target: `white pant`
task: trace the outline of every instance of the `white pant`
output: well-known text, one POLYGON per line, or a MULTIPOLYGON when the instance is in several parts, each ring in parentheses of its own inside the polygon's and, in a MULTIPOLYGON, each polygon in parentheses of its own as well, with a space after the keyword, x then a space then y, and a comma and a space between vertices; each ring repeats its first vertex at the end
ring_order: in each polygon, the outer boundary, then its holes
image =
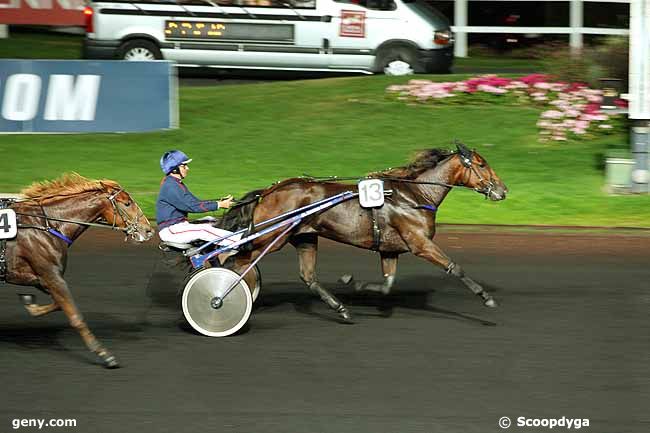
MULTIPOLYGON (((182 222, 165 228, 158 232, 160 239, 165 242, 185 243, 189 243, 195 240, 202 240, 208 242, 225 236, 233 232, 214 227, 209 224, 192 224, 188 222, 182 222)), ((219 242, 219 245, 224 246, 229 245, 241 239, 241 233, 219 242)))

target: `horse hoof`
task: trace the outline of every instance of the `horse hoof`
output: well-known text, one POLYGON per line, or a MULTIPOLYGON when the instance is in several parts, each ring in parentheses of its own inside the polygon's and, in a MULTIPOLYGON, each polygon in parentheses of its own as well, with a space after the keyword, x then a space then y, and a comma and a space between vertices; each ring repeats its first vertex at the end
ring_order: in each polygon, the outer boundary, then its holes
POLYGON ((348 310, 345 308, 338 312, 343 320, 343 323, 348 324, 353 324, 355 323, 352 317, 352 316, 348 310))
POLYGON ((498 307, 498 303, 492 298, 488 298, 484 303, 484 305, 491 308, 495 308, 498 307))
POLYGON ((29 294, 18 294, 19 298, 21 301, 23 305, 31 305, 36 303, 36 299, 35 295, 29 294))
POLYGON ((352 282, 353 278, 353 277, 351 274, 344 274, 339 278, 339 282, 340 282, 346 285, 351 283, 349 282, 352 282))
POLYGON ((105 368, 110 369, 115 369, 120 367, 119 363, 114 355, 110 354, 112 355, 99 355, 102 359, 105 368))

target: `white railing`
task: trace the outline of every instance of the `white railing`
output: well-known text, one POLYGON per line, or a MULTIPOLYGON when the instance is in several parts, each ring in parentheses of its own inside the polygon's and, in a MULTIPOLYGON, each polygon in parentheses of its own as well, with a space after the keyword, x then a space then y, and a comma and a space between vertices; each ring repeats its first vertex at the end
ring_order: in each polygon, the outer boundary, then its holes
POLYGON ((587 2, 598 3, 629 3, 635 0, 454 0, 454 25, 451 30, 455 33, 455 49, 454 53, 456 57, 467 57, 467 34, 476 33, 539 34, 570 34, 570 45, 571 49, 580 49, 583 45, 583 35, 587 34, 596 35, 629 35, 629 29, 613 28, 596 28, 583 26, 583 3, 587 2), (570 9, 570 27, 521 27, 499 26, 469 26, 467 18, 468 1, 527 1, 534 2, 545 1, 568 2, 570 9))

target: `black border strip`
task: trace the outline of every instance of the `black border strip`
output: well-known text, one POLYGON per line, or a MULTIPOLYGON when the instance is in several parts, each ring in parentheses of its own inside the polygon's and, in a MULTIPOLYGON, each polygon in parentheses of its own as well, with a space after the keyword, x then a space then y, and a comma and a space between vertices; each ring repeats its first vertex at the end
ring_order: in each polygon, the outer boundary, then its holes
POLYGON ((337 48, 333 48, 332 50, 332 54, 353 55, 375 55, 375 50, 365 49, 357 49, 337 48))
POLYGON ((315 48, 297 47, 267 46, 244 45, 244 51, 249 52, 271 52, 294 53, 319 54, 321 49, 315 48))
POLYGON ((180 49, 201 50, 224 51, 238 51, 239 48, 238 45, 226 44, 204 44, 188 42, 181 42, 180 45, 180 49))
MULTIPOLYGON (((125 0, 110 0, 105 3, 131 4, 148 5, 175 5, 183 7, 190 6, 214 6, 205 0, 185 0, 181 3, 176 4, 170 1, 158 0, 143 1, 125 0)), ((301 11, 315 10, 315 7, 307 7, 293 6, 294 9, 301 11)), ((242 6, 248 9, 253 8, 275 8, 272 6, 247 6, 242 6)), ((218 1, 217 4, 220 8, 227 7, 241 7, 236 5, 218 5, 218 1)))
MULTIPOLYGON (((321 50, 317 48, 311 48, 288 46, 278 46, 250 45, 242 45, 242 52, 265 52, 288 53, 294 53, 317 54, 321 53, 321 50)), ((180 44, 180 49, 202 50, 219 51, 238 51, 239 47, 238 45, 226 44, 205 44, 184 42, 180 44)))
MULTIPOLYGON (((284 45, 252 45, 247 40, 248 44, 241 44, 242 52, 266 52, 289 53, 322 54, 329 54, 320 48, 299 47, 284 45)), ((204 50, 217 51, 238 51, 240 45, 217 43, 180 42, 180 49, 204 50)), ((354 55, 375 55, 374 50, 334 49, 331 54, 354 55)))
POLYGON ((269 21, 291 21, 302 22, 306 21, 311 22, 330 22, 331 16, 324 16, 302 15, 302 18, 296 15, 272 15, 255 13, 254 17, 249 14, 235 14, 231 13, 227 14, 222 13, 200 12, 195 12, 191 13, 183 11, 137 10, 130 10, 118 9, 102 8, 97 13, 102 14, 110 15, 151 16, 184 17, 191 18, 207 18, 230 19, 243 19, 269 21))

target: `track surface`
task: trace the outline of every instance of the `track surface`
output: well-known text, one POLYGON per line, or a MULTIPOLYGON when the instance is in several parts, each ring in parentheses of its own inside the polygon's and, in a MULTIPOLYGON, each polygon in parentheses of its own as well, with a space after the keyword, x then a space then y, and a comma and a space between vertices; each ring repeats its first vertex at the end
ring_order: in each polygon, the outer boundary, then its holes
MULTIPOLYGON (((184 323, 176 295, 183 275, 162 265, 154 244, 139 245, 123 244, 116 233, 89 232, 72 248, 67 277, 76 300, 94 332, 119 358, 124 368, 108 371, 98 366, 60 311, 39 319, 29 318, 14 293, 38 293, 34 289, 0 284, 0 432, 11 432, 13 418, 76 418, 77 428, 45 428, 41 431, 106 433, 149 432, 325 433, 496 432, 499 417, 558 418, 589 418, 588 432, 650 432, 650 418, 647 409, 650 398, 650 267, 650 238, 641 234, 467 232, 443 229, 437 237, 439 244, 492 292, 502 306, 495 310, 484 308, 476 297, 443 272, 410 255, 401 257, 396 290, 387 298, 357 295, 335 281, 342 273, 353 272, 357 279, 380 280, 379 261, 374 253, 322 242, 319 266, 319 278, 336 292, 355 314, 357 325, 342 325, 319 299, 309 293, 298 278, 295 253, 290 247, 265 259, 261 265, 264 282, 261 297, 243 334, 217 340, 193 334, 184 323)), ((551 431, 513 425, 508 431, 551 431)))

